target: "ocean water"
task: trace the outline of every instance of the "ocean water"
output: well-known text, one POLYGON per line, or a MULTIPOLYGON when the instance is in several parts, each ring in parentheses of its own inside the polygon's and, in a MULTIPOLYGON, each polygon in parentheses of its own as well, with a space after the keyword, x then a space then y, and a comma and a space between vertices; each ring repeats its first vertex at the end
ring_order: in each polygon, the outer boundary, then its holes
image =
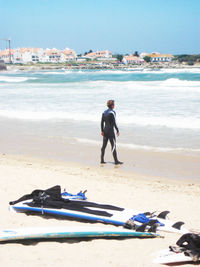
POLYGON ((117 121, 120 131, 120 136, 117 142, 119 146, 132 150, 147 150, 178 153, 200 154, 200 68, 189 69, 149 70, 142 69, 134 70, 92 70, 70 71, 63 70, 45 71, 26 71, 0 72, 0 119, 13 119, 31 124, 36 134, 64 140, 71 138, 79 142, 94 145, 101 143, 100 126, 101 114, 106 108, 107 99, 114 99, 116 104, 117 121))

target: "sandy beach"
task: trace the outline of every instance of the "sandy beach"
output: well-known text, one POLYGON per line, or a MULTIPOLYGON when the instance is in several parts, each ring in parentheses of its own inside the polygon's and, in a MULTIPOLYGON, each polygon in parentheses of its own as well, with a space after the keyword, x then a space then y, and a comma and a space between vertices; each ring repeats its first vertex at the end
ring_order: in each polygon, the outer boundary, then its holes
MULTIPOLYGON (((200 174, 199 121, 199 69, 173 70, 153 70, 126 72, 118 70, 112 71, 68 71, 64 70, 19 72, 10 72, 1 75, 0 136, 1 216, 1 229, 24 227, 69 226, 82 226, 94 224, 72 220, 12 213, 8 208, 8 203, 36 189, 46 189, 57 185, 71 193, 77 193, 81 190, 88 190, 87 195, 89 201, 146 211, 170 211, 169 218, 174 222, 183 221, 189 231, 200 231, 199 206, 200 174), (117 122, 119 123, 120 135, 117 139, 118 160, 124 161, 123 166, 114 166, 109 143, 105 156, 106 165, 100 166, 100 153, 102 142, 100 130, 100 121, 107 99, 116 99, 117 122)), ((181 235, 161 232, 164 238, 146 239, 133 238, 121 239, 77 239, 34 242, 27 244, 18 243, 0 244, 1 266, 17 267, 62 266, 70 265, 71 267, 116 266, 123 267, 136 266, 159 266, 152 263, 157 251, 176 243, 181 235)))
MULTIPOLYGON (((131 172, 126 172, 119 168, 105 168, 92 166, 85 164, 68 163, 64 161, 47 160, 25 156, 1 154, 0 161, 1 189, 1 229, 34 226, 47 226, 84 225, 85 223, 72 220, 61 220, 39 216, 30 216, 9 212, 8 207, 8 202, 17 199, 23 195, 31 192, 35 189, 45 189, 58 184, 63 188, 72 193, 76 193, 82 190, 88 189, 87 195, 88 200, 101 203, 108 203, 124 207, 136 208, 145 211, 155 211, 170 210, 170 219, 174 221, 180 220, 185 222, 185 227, 191 230, 199 231, 200 222, 198 205, 200 198, 199 193, 200 183, 196 181, 192 181, 171 179, 169 180, 163 177, 147 176, 131 172)), ((36 242, 26 245, 19 243, 1 244, 0 248, 1 266, 17 267, 26 266, 66 266, 64 265, 76 266, 160 266, 152 263, 156 252, 161 249, 164 249, 176 242, 180 236, 179 234, 166 233, 162 232, 164 238, 146 239, 101 239, 72 239, 60 242, 55 240, 55 241, 36 242)))

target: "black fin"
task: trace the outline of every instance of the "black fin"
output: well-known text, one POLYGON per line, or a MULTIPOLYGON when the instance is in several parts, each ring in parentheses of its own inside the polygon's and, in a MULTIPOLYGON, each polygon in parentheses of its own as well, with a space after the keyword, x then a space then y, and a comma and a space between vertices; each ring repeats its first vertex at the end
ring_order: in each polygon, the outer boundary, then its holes
POLYGON ((183 222, 179 221, 181 222, 176 222, 176 223, 172 225, 172 227, 178 230, 180 230, 182 225, 185 223, 183 222))
POLYGON ((150 220, 148 223, 149 226, 151 226, 158 222, 157 220, 150 220))
POLYGON ((164 211, 160 213, 157 217, 162 219, 166 219, 167 214, 171 213, 168 211, 164 211))
POLYGON ((154 223, 148 230, 148 232, 156 233, 157 229, 158 226, 160 226, 156 223, 154 223))
POLYGON ((143 224, 139 226, 136 228, 136 232, 145 232, 146 226, 147 228, 148 223, 143 223, 143 224))

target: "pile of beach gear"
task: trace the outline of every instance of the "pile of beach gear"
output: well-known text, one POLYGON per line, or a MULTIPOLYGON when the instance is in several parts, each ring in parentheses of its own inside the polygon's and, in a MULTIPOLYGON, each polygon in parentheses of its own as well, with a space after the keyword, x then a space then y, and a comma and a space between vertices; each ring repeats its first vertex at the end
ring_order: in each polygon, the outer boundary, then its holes
POLYGON ((61 186, 57 185, 45 190, 37 189, 28 194, 24 195, 15 201, 10 201, 9 206, 11 211, 27 213, 28 214, 36 214, 40 216, 51 216, 55 218, 63 218, 76 220, 82 222, 81 226, 68 226, 62 227, 58 226, 52 227, 32 227, 26 228, 8 229, 0 231, 0 242, 14 242, 22 240, 38 239, 73 238, 84 238, 109 237, 116 238, 120 237, 133 238, 156 238, 161 237, 160 232, 164 231, 169 232, 178 233, 182 235, 180 240, 177 241, 177 246, 171 246, 166 250, 160 251, 156 257, 155 262, 164 264, 189 261, 194 261, 196 262, 200 260, 200 237, 189 232, 183 225, 183 221, 173 222, 168 219, 169 211, 155 212, 143 211, 111 205, 87 201, 86 191, 81 191, 75 195, 61 190, 61 186), (103 223, 101 228, 98 224, 88 224, 88 222, 99 222, 103 223))

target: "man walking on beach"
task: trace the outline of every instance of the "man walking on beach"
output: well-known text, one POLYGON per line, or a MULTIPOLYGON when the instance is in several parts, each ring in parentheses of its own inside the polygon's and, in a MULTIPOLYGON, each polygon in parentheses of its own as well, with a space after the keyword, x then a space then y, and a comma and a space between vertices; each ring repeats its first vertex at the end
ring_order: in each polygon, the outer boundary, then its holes
POLYGON ((104 111, 103 115, 102 113, 101 126, 101 134, 103 137, 103 144, 101 150, 101 163, 103 164, 107 163, 104 161, 104 157, 105 151, 108 141, 109 140, 111 144, 113 156, 114 160, 116 165, 123 164, 123 162, 119 161, 117 157, 116 146, 116 141, 114 129, 115 127, 117 134, 118 137, 119 135, 119 130, 116 123, 116 114, 114 110, 114 100, 109 100, 108 99, 107 104, 108 109, 104 111))

